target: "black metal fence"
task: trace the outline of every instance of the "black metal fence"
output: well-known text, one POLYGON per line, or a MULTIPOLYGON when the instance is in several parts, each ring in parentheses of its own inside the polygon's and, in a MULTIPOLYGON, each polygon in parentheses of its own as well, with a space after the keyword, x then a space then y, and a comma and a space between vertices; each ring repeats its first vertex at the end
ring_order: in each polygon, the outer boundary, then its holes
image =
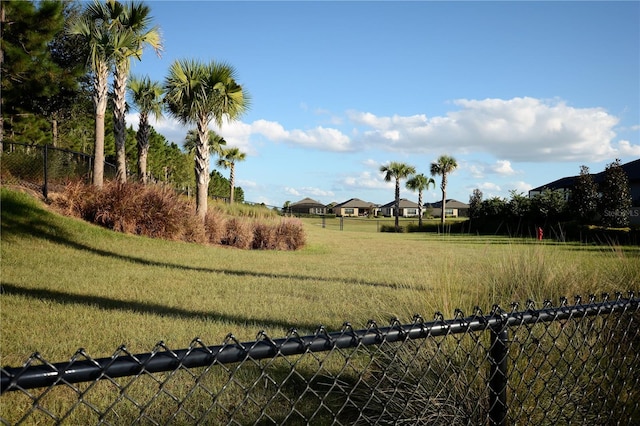
POLYGON ((52 364, 36 353, 22 367, 1 369, 1 424, 310 424, 397 424, 544 425, 577 424, 583 425, 640 424, 640 299, 632 293, 583 299, 577 296, 571 307, 564 298, 556 307, 546 300, 538 310, 530 300, 521 311, 516 303, 506 311, 495 305, 486 316, 478 307, 470 317, 457 310, 453 319, 445 320, 440 312, 429 322, 416 315, 408 325, 394 319, 389 327, 379 327, 371 320, 365 329, 355 330, 347 322, 339 332, 329 332, 321 325, 314 335, 301 336, 292 328, 286 337, 274 340, 261 331, 255 341, 242 343, 229 334, 221 346, 207 346, 196 338, 187 349, 171 350, 161 342, 149 353, 133 355, 122 346, 109 358, 92 359, 82 348, 69 361, 52 364))
MULTIPOLYGON (((93 166, 93 156, 82 153, 45 145, 28 144, 11 142, 3 142, 0 147, 0 176, 4 184, 16 184, 41 191, 46 199, 50 189, 66 185, 69 181, 81 179, 87 182, 91 181, 93 166)), ((116 168, 114 164, 105 163, 104 176, 108 179, 115 178, 116 168)))

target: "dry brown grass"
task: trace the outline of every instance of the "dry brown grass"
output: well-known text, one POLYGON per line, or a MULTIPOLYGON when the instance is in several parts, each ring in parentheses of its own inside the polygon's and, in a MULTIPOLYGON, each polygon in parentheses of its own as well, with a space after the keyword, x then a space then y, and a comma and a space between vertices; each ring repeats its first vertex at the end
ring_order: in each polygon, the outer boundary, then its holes
POLYGON ((253 239, 253 227, 251 222, 247 219, 233 217, 227 221, 226 234, 223 243, 230 246, 242 249, 248 249, 252 247, 253 239))
POLYGON ((277 225, 275 233, 275 239, 277 242, 277 248, 281 250, 295 250, 303 247, 306 241, 302 223, 300 220, 293 218, 285 218, 277 225))
POLYGON ((224 238, 226 234, 226 221, 225 216, 223 212, 214 208, 210 208, 206 214, 204 226, 207 234, 209 243, 218 245, 223 243, 224 238))
POLYGON ((233 215, 218 205, 213 204, 206 215, 204 223, 196 217, 194 203, 183 198, 171 189, 162 186, 109 182, 100 189, 80 182, 76 182, 67 186, 64 191, 51 197, 51 205, 61 213, 80 218, 118 232, 176 241, 227 245, 242 249, 262 249, 295 250, 304 246, 305 238, 302 223, 288 219, 278 222, 268 217, 252 217, 233 215))

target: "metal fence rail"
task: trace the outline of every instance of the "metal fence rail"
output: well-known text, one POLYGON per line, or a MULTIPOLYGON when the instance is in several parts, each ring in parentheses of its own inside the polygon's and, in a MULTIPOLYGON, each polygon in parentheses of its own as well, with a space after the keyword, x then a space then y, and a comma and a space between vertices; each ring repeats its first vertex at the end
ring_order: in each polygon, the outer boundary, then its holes
POLYGON ((571 307, 564 298, 556 308, 547 300, 539 310, 529 300, 524 311, 515 303, 508 312, 495 305, 487 316, 478 307, 471 317, 457 310, 453 319, 445 320, 440 312, 428 323, 417 314, 409 325, 395 320, 387 327, 378 327, 372 320, 365 329, 355 330, 346 322, 341 331, 331 333, 321 326, 314 335, 301 336, 293 329, 285 338, 273 339, 261 331, 255 341, 242 343, 229 334, 222 345, 208 346, 196 338, 187 349, 171 350, 160 342, 151 353, 133 355, 122 346, 109 358, 93 359, 81 349, 68 362, 51 364, 36 353, 22 367, 1 369, 1 423, 130 424, 493 424, 636 424, 640 423, 640 299, 630 292, 626 297, 619 293, 612 299, 603 294, 601 301, 577 297, 571 307))

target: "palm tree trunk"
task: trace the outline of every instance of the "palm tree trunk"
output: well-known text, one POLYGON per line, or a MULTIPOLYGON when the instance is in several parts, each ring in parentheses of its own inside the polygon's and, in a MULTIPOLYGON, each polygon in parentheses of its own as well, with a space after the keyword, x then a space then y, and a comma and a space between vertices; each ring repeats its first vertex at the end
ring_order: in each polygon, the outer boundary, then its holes
POLYGON ((107 104, 107 94, 108 68, 107 64, 100 64, 99 68, 94 79, 94 95, 95 117, 95 133, 94 156, 93 185, 99 187, 103 187, 104 177, 104 164, 105 160, 104 151, 105 123, 105 116, 107 104))
POLYGON ((233 204, 234 200, 235 179, 235 163, 232 162, 230 166, 230 204, 233 204))
POLYGON ((138 180, 146 185, 148 180, 147 175, 147 159, 149 147, 149 141, 150 127, 147 120, 147 114, 141 112, 140 117, 140 122, 137 137, 138 159, 138 180))
POLYGON ((396 178, 395 193, 395 208, 394 206, 395 212, 395 231, 399 233, 399 212, 400 190, 400 180, 396 178))
POLYGON ((442 178, 442 182, 441 187, 442 191, 441 214, 441 219, 442 231, 444 232, 445 219, 446 213, 445 214, 446 202, 446 186, 447 184, 446 173, 443 173, 442 178))
POLYGON ((422 226, 423 214, 423 195, 422 190, 419 190, 418 200, 419 208, 419 228, 421 231, 422 226))
POLYGON ((195 169, 197 189, 196 198, 196 213, 204 222, 208 207, 208 186, 210 178, 209 171, 209 157, 208 134, 208 123, 203 119, 199 119, 197 124, 198 138, 198 142, 196 147, 195 164, 195 169))
POLYGON ((58 130, 57 121, 54 117, 52 120, 52 145, 53 147, 57 147, 58 134, 58 130))
POLYGON ((126 136, 125 132, 126 128, 125 118, 126 108, 126 84, 128 71, 125 66, 119 64, 116 69, 113 85, 114 89, 114 131, 116 150, 116 158, 117 164, 116 179, 120 182, 125 183, 127 178, 126 173, 126 160, 125 141, 126 136))

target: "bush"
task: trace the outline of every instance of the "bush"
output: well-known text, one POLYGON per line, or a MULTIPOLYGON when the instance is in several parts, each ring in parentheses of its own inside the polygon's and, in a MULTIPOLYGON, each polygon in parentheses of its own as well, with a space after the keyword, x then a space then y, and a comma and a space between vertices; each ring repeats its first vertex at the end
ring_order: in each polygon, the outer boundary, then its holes
POLYGON ((212 203, 205 217, 204 223, 195 215, 195 206, 172 189, 163 186, 110 182, 99 188, 78 181, 65 186, 64 192, 50 196, 52 206, 64 214, 80 218, 115 231, 157 238, 199 243, 222 244, 244 249, 256 248, 265 249, 294 250, 304 246, 305 238, 302 223, 294 219, 285 219, 278 224, 272 219, 277 215, 269 213, 263 215, 265 208, 249 206, 246 210, 237 207, 232 211, 245 213, 237 216, 229 216, 229 210, 219 203, 212 203))
POLYGON ((390 225, 384 224, 380 226, 380 232, 396 233, 396 232, 400 233, 404 233, 406 231, 405 230, 404 226, 399 226, 397 231, 395 225, 390 225))
POLYGON ((80 218, 92 222, 94 221, 97 192, 89 186, 78 180, 67 184, 62 193, 56 193, 50 194, 49 199, 51 205, 64 215, 80 218))
POLYGON ((295 250, 304 247, 306 240, 302 222, 298 219, 292 218, 283 218, 276 227, 275 234, 277 243, 275 248, 281 250, 295 250))
POLYGON ((254 225, 254 232, 253 243, 252 247, 255 249, 275 249, 277 246, 277 241, 276 228, 272 224, 268 224, 263 222, 259 222, 254 225))
POLYGON ((226 234, 223 240, 223 244, 242 249, 248 249, 252 247, 253 239, 253 229, 250 222, 248 220, 234 217, 227 221, 226 234))
POLYGON ((205 217, 205 221, 204 225, 208 239, 208 242, 212 244, 222 244, 223 240, 226 235, 226 221, 224 215, 218 210, 209 208, 209 209, 205 217))

